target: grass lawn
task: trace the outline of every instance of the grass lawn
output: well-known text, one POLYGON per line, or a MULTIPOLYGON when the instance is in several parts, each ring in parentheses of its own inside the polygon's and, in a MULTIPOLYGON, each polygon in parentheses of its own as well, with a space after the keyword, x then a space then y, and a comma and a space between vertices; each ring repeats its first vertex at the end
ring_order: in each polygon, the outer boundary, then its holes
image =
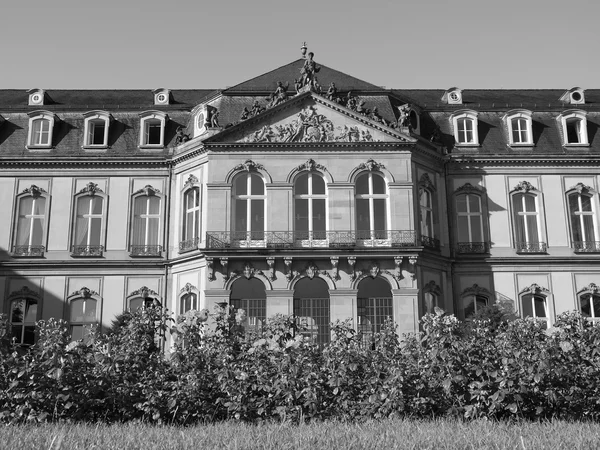
POLYGON ((462 449, 600 449, 600 424, 559 422, 543 423, 502 423, 485 421, 463 422, 448 420, 423 421, 403 420, 385 420, 354 424, 327 422, 296 426, 288 424, 249 425, 233 423, 187 427, 153 426, 144 424, 106 425, 72 425, 66 424, 5 426, 0 428, 0 449, 65 449, 142 449, 146 450, 159 449, 308 449, 462 449))

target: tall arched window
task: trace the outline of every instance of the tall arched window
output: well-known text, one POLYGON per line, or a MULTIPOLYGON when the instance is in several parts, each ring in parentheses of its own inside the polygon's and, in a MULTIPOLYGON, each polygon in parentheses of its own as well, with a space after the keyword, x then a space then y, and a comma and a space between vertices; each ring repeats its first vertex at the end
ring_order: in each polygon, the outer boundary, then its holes
POLYGON ((234 282, 231 288, 230 303, 236 310, 241 309, 245 311, 246 316, 244 320, 243 325, 246 330, 253 330, 257 331, 261 329, 266 321, 266 293, 264 284, 259 280, 254 277, 250 278, 241 277, 234 282))
POLYGON ((379 174, 371 172, 367 172, 358 176, 356 180, 356 219, 357 223, 356 228, 359 239, 383 239, 387 238, 387 199, 388 199, 387 188, 384 178, 379 174))
POLYGON ((241 246, 244 241, 250 246, 251 241, 264 241, 266 204, 265 184, 263 178, 256 173, 252 172, 240 173, 234 180, 233 191, 233 235, 233 240, 239 242, 241 246))
POLYGON ((192 310, 198 310, 198 295, 194 292, 190 292, 185 294, 180 297, 180 306, 179 310, 180 314, 184 314, 186 312, 192 310))
POLYGON ((103 244, 104 228, 105 200, 104 196, 94 183, 90 183, 75 198, 75 217, 74 224, 72 254, 76 256, 101 256, 104 248, 103 244))
POLYGON ((522 317, 532 317, 538 319, 542 319, 546 322, 546 326, 548 326, 549 316, 547 297, 538 293, 526 293, 521 295, 522 317))
POLYGON ((439 286, 432 280, 423 287, 423 299, 424 303, 423 308, 423 314, 432 314, 435 312, 435 308, 438 307, 443 309, 443 304, 441 294, 441 290, 439 286))
POLYGON ((322 240, 326 239, 327 220, 327 201, 326 186, 324 178, 319 174, 315 172, 304 172, 297 177, 294 184, 294 196, 295 200, 294 205, 296 240, 322 240))
POLYGON ((138 191, 134 194, 133 201, 133 212, 131 236, 131 256, 160 256, 162 251, 161 222, 161 216, 162 202, 157 190, 147 185, 145 188, 138 191))
POLYGON ((90 333, 91 325, 97 324, 98 318, 99 303, 97 299, 89 297, 78 297, 80 298, 75 298, 70 301, 70 311, 69 320, 70 324, 71 338, 73 341, 82 339, 86 341, 90 333))
POLYGON ((373 334, 381 331, 386 319, 393 319, 393 300, 390 286, 388 282, 381 278, 375 278, 367 277, 360 282, 358 287, 357 302, 357 324, 358 332, 362 334, 364 343, 368 343, 372 338, 373 334))
POLYGON ((38 319, 40 300, 39 295, 25 286, 21 290, 11 293, 8 298, 10 307, 9 317, 13 342, 18 345, 33 345, 35 341, 35 324, 38 319))
POLYGON ((127 309, 132 312, 136 311, 140 308, 161 307, 162 303, 159 294, 145 286, 131 293, 127 298, 127 309))
POLYGON ((16 256, 43 256, 45 249, 46 219, 48 203, 46 191, 34 185, 26 189, 17 199, 17 216, 15 233, 14 237, 13 254, 16 256))
POLYGON ((328 286, 326 282, 319 278, 311 278, 307 277, 300 280, 296 283, 294 291, 293 308, 298 325, 303 329, 302 333, 318 344, 324 344, 330 342, 330 299, 328 286))
POLYGON ((526 253, 540 253, 546 251, 546 244, 541 237, 541 222, 538 192, 527 182, 522 182, 514 189, 518 191, 511 196, 513 212, 513 217, 515 236, 515 243, 517 252, 526 253))
POLYGON ((420 197, 420 210, 421 232, 421 236, 434 238, 433 211, 432 195, 429 190, 425 189, 421 189, 419 199, 420 197))
POLYGON ((484 236, 482 203, 480 196, 474 193, 470 193, 457 194, 455 197, 457 228, 458 248, 459 253, 483 253, 487 251, 487 247, 484 236))
POLYGON ((482 308, 489 306, 490 301, 488 296, 481 294, 470 294, 462 297, 462 304, 465 318, 468 318, 479 311, 482 308))
POLYGON ((600 320, 600 294, 596 292, 587 291, 579 294, 578 298, 580 307, 581 314, 585 317, 595 320, 600 320))
POLYGON ((581 252, 590 251, 600 251, 600 244, 597 237, 597 221, 592 194, 587 187, 579 183, 580 188, 567 194, 572 237, 572 244, 574 249, 581 252))
POLYGON ((184 192, 183 198, 184 206, 184 213, 182 235, 182 242, 180 245, 181 250, 196 248, 199 241, 201 232, 200 221, 201 200, 200 198, 201 192, 199 187, 192 187, 184 192))

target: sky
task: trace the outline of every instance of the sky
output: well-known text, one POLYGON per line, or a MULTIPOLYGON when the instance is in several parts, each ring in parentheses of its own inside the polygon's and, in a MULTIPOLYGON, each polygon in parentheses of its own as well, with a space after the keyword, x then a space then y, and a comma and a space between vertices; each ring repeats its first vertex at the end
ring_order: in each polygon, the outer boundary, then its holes
POLYGON ((463 89, 568 88, 600 88, 599 25, 600 1, 596 0, 394 0, 279 0, 167 0, 22 0, 16 1, 2 0, 0 4, 0 37, 2 44, 0 64, 0 89, 151 89, 162 87, 173 89, 218 89, 232 86, 298 59, 303 41, 314 54, 316 62, 379 86, 398 89, 444 89, 456 86, 463 89))

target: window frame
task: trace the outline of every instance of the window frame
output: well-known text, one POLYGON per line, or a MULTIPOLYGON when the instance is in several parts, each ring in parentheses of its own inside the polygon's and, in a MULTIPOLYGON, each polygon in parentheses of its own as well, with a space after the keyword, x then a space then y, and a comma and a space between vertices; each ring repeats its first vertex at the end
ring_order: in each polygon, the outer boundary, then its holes
POLYGON ((240 172, 233 177, 231 183, 231 197, 232 201, 231 208, 231 232, 235 241, 246 241, 249 243, 252 241, 264 241, 267 230, 267 200, 266 179, 257 171, 249 170, 240 172), (253 212, 252 203, 257 200, 262 201, 262 212, 263 216, 262 231, 253 231, 251 228, 252 222, 251 218, 253 212), (236 210, 239 201, 245 202, 246 214, 246 230, 237 229, 238 227, 236 210), (252 194, 252 177, 256 177, 261 181, 264 194, 252 194), (239 194, 236 189, 237 182, 241 177, 246 177, 246 194, 239 194))
POLYGON ((512 224, 514 248, 520 253, 547 253, 547 244, 546 240, 542 193, 526 181, 521 181, 510 193, 511 220, 512 224), (530 221, 519 218, 535 216, 536 230, 539 240, 535 241, 529 238, 530 231, 527 226, 530 221), (526 196, 530 196, 534 198, 535 211, 527 211, 526 196), (517 211, 516 206, 516 197, 522 194, 521 205, 523 211, 517 211), (520 235, 525 237, 524 241, 519 240, 520 235))
POLYGON ((594 283, 590 283, 589 285, 577 292, 576 300, 577 300, 578 311, 583 315, 584 315, 582 304, 583 297, 588 296, 589 298, 590 316, 583 316, 588 320, 596 322, 600 321, 600 288, 594 283), (595 304, 598 304, 598 309, 596 310, 595 304), (597 302, 592 300, 597 297, 597 302))
POLYGON ((13 330, 16 324, 21 324, 16 326, 22 326, 21 337, 20 341, 18 345, 24 347, 28 347, 37 341, 37 333, 35 329, 35 323, 42 318, 42 300, 40 296, 37 292, 32 290, 25 285, 18 291, 14 291, 9 294, 7 298, 8 310, 8 320, 13 330), (23 301, 27 302, 35 302, 36 306, 35 319, 32 321, 27 321, 17 322, 13 321, 13 302, 23 301), (34 338, 32 344, 27 344, 23 342, 27 326, 33 333, 34 338))
POLYGON ((26 148, 29 149, 51 149, 53 146, 53 133, 56 119, 56 115, 51 112, 43 110, 39 110, 28 113, 29 118, 27 143, 26 148), (46 131, 40 130, 39 135, 41 137, 42 133, 47 133, 47 142, 41 142, 41 139, 34 142, 36 132, 33 130, 37 121, 41 123, 48 122, 48 130, 46 131))
POLYGON ((587 126, 587 111, 579 110, 571 109, 573 110, 567 110, 563 112, 556 118, 559 126, 559 129, 562 139, 563 146, 568 147, 576 147, 589 146, 589 140, 587 126), (578 138, 579 136, 578 142, 569 142, 569 124, 575 121, 579 124, 577 132, 578 138))
POLYGON ((596 191, 582 183, 578 183, 566 192, 565 195, 571 241, 571 244, 575 252, 600 252, 600 243, 598 223, 596 197, 596 191), (586 234, 586 227, 584 221, 584 216, 591 216, 593 224, 593 238, 591 241, 586 234), (578 241, 575 240, 575 225, 573 222, 573 215, 578 216, 579 233, 584 240, 578 241), (582 197, 587 197, 590 201, 591 211, 583 211, 582 197), (570 198, 577 195, 577 201, 578 211, 571 211, 571 203, 570 198))
POLYGON ((73 210, 71 245, 71 250, 72 256, 82 256, 99 257, 103 254, 106 235, 106 221, 108 196, 93 182, 89 182, 84 188, 74 195, 73 210), (86 244, 79 244, 75 242, 77 236, 78 210, 79 202, 83 199, 89 199, 88 213, 83 216, 88 222, 86 230, 87 238, 86 244), (100 219, 99 242, 97 245, 90 244, 90 240, 93 222, 93 219, 100 219), (102 198, 102 210, 100 214, 95 214, 91 211, 92 205, 92 198, 97 197, 102 198))
POLYGON ((139 147, 142 149, 157 149, 164 148, 165 144, 165 133, 166 123, 168 119, 168 115, 163 112, 154 110, 152 111, 147 111, 140 113, 140 124, 139 147), (158 143, 150 143, 149 140, 150 135, 149 132, 149 127, 154 123, 160 123, 160 135, 158 143))
POLYGON ((14 221, 12 245, 13 251, 11 256, 26 257, 43 257, 47 247, 48 228, 50 201, 50 196, 44 189, 32 184, 16 197, 14 213, 14 221), (22 245, 17 242, 19 235, 20 216, 21 202, 27 198, 33 198, 31 214, 25 216, 30 221, 29 228, 29 236, 27 245, 22 245), (32 244, 34 233, 34 226, 35 220, 41 218, 43 218, 42 231, 42 235, 40 240, 41 244, 32 244), (34 214, 35 208, 35 203, 38 198, 44 198, 44 208, 43 215, 38 214, 34 214), (24 252, 24 247, 28 248, 24 252))
POLYGON ((159 306, 162 308, 163 304, 163 299, 158 293, 151 289, 146 286, 142 286, 142 287, 132 292, 126 297, 125 302, 125 311, 132 313, 136 311, 131 309, 131 302, 140 299, 142 303, 139 307, 146 308, 155 305, 157 301, 159 306))
POLYGON ((422 292, 423 292, 422 301, 423 312, 422 316, 428 313, 434 314, 436 307, 444 309, 444 302, 442 296, 442 292, 440 287, 435 281, 431 280, 430 282, 424 285, 422 292), (431 308, 428 308, 428 303, 431 303, 431 308))
POLYGON ((466 183, 453 192, 453 202, 452 206, 454 211, 455 235, 458 253, 489 253, 489 233, 488 224, 486 220, 487 214, 486 189, 478 186, 474 186, 470 183, 466 183), (477 241, 473 240, 471 217, 477 216, 480 218, 481 234, 482 241, 477 241), (468 235, 469 241, 464 241, 460 239, 459 231, 459 217, 467 217, 468 231, 468 235), (478 214, 470 211, 469 195, 478 199, 480 210, 478 214), (467 207, 467 212, 459 212, 458 207, 458 198, 461 196, 467 196, 465 203, 467 207))
POLYGON ((436 206, 437 200, 435 196, 436 189, 428 174, 426 173, 420 177, 418 188, 418 197, 417 199, 419 212, 418 217, 419 222, 418 227, 422 243, 427 244, 430 246, 439 247, 439 242, 436 237, 438 233, 436 231, 437 210, 436 206), (430 201, 430 207, 423 203, 423 196, 426 195, 430 201), (430 219, 428 224, 426 218, 424 221, 424 211, 430 213, 430 219), (426 234, 426 228, 430 227, 430 234, 426 234))
POLYGON ((454 132, 455 144, 456 146, 465 147, 472 147, 479 146, 478 125, 478 114, 476 111, 466 110, 460 110, 451 115, 451 121, 454 132), (472 138, 471 142, 461 140, 460 120, 470 121, 472 125, 472 138))
MULTIPOLYGON (((83 286, 81 289, 72 293, 67 299, 66 317, 65 318, 69 324, 71 339, 73 342, 73 327, 81 326, 83 330, 83 339, 86 343, 85 326, 100 325, 101 323, 101 319, 102 299, 98 293, 83 286), (92 301, 96 302, 95 309, 95 317, 93 321, 85 321, 87 320, 75 321, 72 320, 72 304, 77 301, 92 301)), ((83 310, 85 311, 85 302, 83 310)))
POLYGON ((180 252, 190 251, 198 248, 198 244, 202 241, 202 187, 196 184, 197 180, 196 178, 196 182, 186 183, 181 193, 181 199, 182 205, 181 209, 182 213, 181 232, 181 239, 179 245, 180 252), (191 192, 197 200, 198 206, 187 207, 188 201, 188 196, 191 192), (192 214, 192 223, 193 231, 190 238, 188 235, 188 224, 187 220, 189 214, 192 214))
POLYGON ((108 140, 110 125, 113 119, 112 115, 106 111, 94 110, 96 111, 91 111, 84 114, 84 140, 82 148, 87 149, 104 149, 108 148, 108 140), (93 133, 96 127, 96 123, 104 122, 104 130, 101 144, 94 144, 95 133, 93 133))
POLYGON ((358 235, 358 239, 386 239, 388 236, 388 231, 391 227, 390 222, 390 199, 388 183, 384 174, 377 171, 365 171, 357 174, 354 180, 354 188, 355 228, 358 235), (369 224, 368 230, 360 230, 359 224, 358 207, 358 200, 368 200, 369 224), (384 200, 385 207, 384 214, 384 219, 385 229, 381 230, 377 230, 375 226, 375 200, 384 200), (368 193, 359 194, 357 191, 357 185, 360 177, 368 176, 368 193), (384 193, 374 193, 374 188, 373 177, 375 176, 381 178, 384 186, 384 193))
POLYGON ((163 222, 165 197, 159 191, 150 185, 148 185, 143 188, 135 192, 131 196, 131 217, 130 215, 131 224, 129 232, 129 240, 130 256, 144 256, 159 257, 162 255, 164 240, 164 226, 163 222), (145 213, 141 213, 140 217, 146 221, 143 244, 133 243, 137 241, 134 236, 136 220, 136 215, 135 206, 138 198, 146 197, 148 202, 153 196, 159 199, 158 214, 149 214, 150 203, 146 203, 145 213), (149 243, 149 219, 156 219, 158 223, 157 236, 157 243, 149 243))
POLYGON ((527 110, 511 110, 504 115, 503 119, 505 123, 508 134, 508 142, 510 146, 534 146, 532 127, 532 112, 527 110), (525 129, 523 129, 519 126, 517 130, 514 129, 514 120, 524 120, 526 125, 525 129), (514 136, 515 131, 520 134, 525 132, 526 139, 524 140, 515 141, 514 136))
POLYGON ((306 170, 298 173, 294 179, 293 186, 293 227, 296 240, 318 241, 322 241, 326 240, 329 227, 329 190, 328 181, 324 174, 315 170, 306 170), (314 231, 314 200, 324 200, 325 207, 324 230, 314 231), (307 230, 298 230, 296 206, 297 200, 307 200, 307 221, 308 223, 307 230), (313 194, 313 182, 312 180, 315 175, 322 179, 324 186, 324 194, 313 194), (308 178, 307 183, 307 194, 297 194, 297 185, 299 181, 305 174, 308 178), (307 239, 302 239, 305 232, 307 239), (316 238, 314 233, 318 233, 316 238), (322 233, 322 237, 318 236, 322 233))

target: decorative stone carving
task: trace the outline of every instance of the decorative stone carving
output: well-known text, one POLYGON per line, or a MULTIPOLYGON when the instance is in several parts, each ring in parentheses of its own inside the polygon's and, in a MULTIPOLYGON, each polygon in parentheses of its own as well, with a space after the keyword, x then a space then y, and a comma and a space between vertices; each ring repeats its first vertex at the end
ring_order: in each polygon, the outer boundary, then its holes
POLYGON ((356 259, 357 258, 353 256, 349 256, 347 259, 350 267, 350 273, 349 275, 351 280, 353 281, 356 279, 357 275, 355 269, 356 259))
POLYGON ((570 190, 574 190, 578 192, 580 194, 584 193, 585 194, 593 193, 594 191, 590 186, 584 185, 584 184, 580 182, 570 188, 570 190))
POLYGON ((326 98, 331 101, 337 102, 338 100, 338 91, 336 87, 334 82, 331 82, 329 86, 326 94, 326 98))
POLYGON ((424 293, 430 293, 438 296, 441 295, 441 288, 437 284, 435 281, 431 280, 431 281, 424 285, 423 290, 424 293))
POLYGON ((421 189, 425 189, 430 191, 434 191, 436 190, 435 186, 431 180, 431 179, 429 175, 430 174, 424 173, 421 177, 419 181, 419 188, 421 189))
POLYGON ((160 190, 157 189, 150 185, 146 185, 145 187, 138 190, 139 191, 134 192, 134 195, 140 194, 144 194, 148 196, 153 196, 160 193, 160 190))
POLYGON ((250 262, 246 262, 244 265, 243 274, 247 279, 249 279, 253 277, 255 273, 255 269, 254 268, 250 262))
POLYGON ((249 172, 251 171, 264 170, 264 166, 249 159, 243 163, 235 166, 234 169, 235 171, 240 170, 244 170, 249 172))
POLYGON ((44 189, 32 184, 29 188, 24 189, 22 193, 26 193, 29 194, 34 197, 38 197, 43 193, 47 193, 44 189))
POLYGON ((400 281, 403 277, 402 276, 402 267, 403 259, 405 259, 401 256, 396 256, 395 258, 394 256, 395 270, 393 276, 396 281, 400 281))
POLYGON ((410 120, 409 116, 410 110, 410 104, 406 104, 399 107, 398 106, 399 112, 398 124, 401 128, 402 127, 410 128, 410 120))
POLYGON ((98 292, 97 292, 86 287, 82 287, 82 288, 72 293, 71 296, 78 295, 84 298, 89 298, 93 295, 99 295, 98 292))
POLYGON ((579 294, 586 293, 593 294, 598 294, 596 293, 600 292, 600 286, 599 286, 594 283, 590 283, 590 284, 586 286, 577 293, 579 294))
POLYGON ((184 184, 184 189, 186 189, 189 187, 191 187, 197 183, 198 183, 198 178, 192 174, 190 174, 184 184))
POLYGON ((372 159, 368 159, 365 163, 360 163, 355 170, 381 171, 383 169, 385 169, 385 165, 379 163, 372 159))
POLYGON ((189 282, 180 290, 180 294, 188 294, 192 292, 197 290, 197 288, 190 283, 189 282))
POLYGON ((222 266, 224 279, 227 280, 230 278, 230 275, 228 271, 228 259, 227 257, 223 257, 219 259, 219 261, 221 265, 222 266))
POLYGON ((338 280, 340 279, 339 274, 339 270, 338 265, 339 261, 339 257, 335 256, 330 258, 333 270, 333 274, 332 278, 336 280, 338 280))
POLYGON ((310 262, 306 268, 305 271, 307 276, 311 279, 313 279, 315 275, 319 274, 319 272, 318 267, 313 263, 315 262, 310 262))
POLYGON ((536 189, 532 184, 526 181, 521 181, 520 183, 516 185, 513 189, 513 191, 517 191, 528 192, 536 189))
POLYGON ((470 182, 469 184, 468 182, 463 185, 459 187, 455 190, 455 193, 468 194, 481 194, 485 192, 486 191, 484 187, 478 186, 473 186, 470 182))
POLYGON ((317 164, 313 159, 309 159, 304 163, 296 167, 297 172, 298 171, 312 171, 316 170, 327 171, 326 167, 320 164, 317 164))
POLYGON ((250 116, 253 117, 261 113, 267 109, 265 107, 260 105, 258 101, 259 100, 255 100, 250 112, 250 116))
POLYGON ((179 145, 188 141, 190 138, 189 134, 184 134, 184 128, 181 126, 179 126, 176 131, 176 134, 175 145, 179 145))
POLYGON ((267 258, 266 261, 269 268, 269 275, 268 277, 270 281, 274 281, 275 279, 275 270, 274 266, 275 262, 275 258, 267 258))
POLYGON ((292 260, 291 256, 286 258, 284 258, 284 264, 286 268, 286 272, 285 275, 287 280, 290 282, 293 276, 291 268, 292 260))
POLYGON ((157 297, 158 295, 159 294, 146 286, 142 286, 142 287, 135 291, 131 292, 129 296, 139 296, 145 299, 145 298, 152 297, 157 297))
POLYGON ((320 72, 320 66, 318 66, 314 60, 314 52, 309 52, 307 57, 304 62, 303 66, 300 70, 300 84, 302 88, 308 86, 308 89, 320 92, 321 88, 316 77, 316 73, 320 72))
POLYGON ((379 265, 377 262, 373 261, 370 264, 369 271, 368 269, 369 275, 370 277, 374 279, 377 277, 380 271, 379 265))
POLYGON ((289 87, 289 82, 287 82, 285 87, 281 81, 277 81, 277 86, 274 92, 270 95, 268 99, 269 103, 268 102, 267 108, 271 108, 283 102, 287 99, 287 91, 289 87))
POLYGON ((11 300, 15 298, 33 298, 38 299, 40 298, 39 294, 35 291, 31 290, 28 286, 23 286, 20 290, 16 291, 14 291, 8 296, 8 300, 11 300))
POLYGON ((206 262, 208 271, 207 272, 207 277, 209 281, 214 281, 216 278, 214 274, 214 261, 212 257, 206 257, 206 262))
POLYGON ((84 188, 79 191, 80 194, 85 193, 91 196, 93 196, 97 194, 97 193, 101 193, 103 192, 100 188, 99 189, 97 184, 92 182, 89 182, 84 188))
POLYGON ((526 293, 533 294, 547 293, 550 291, 549 290, 535 283, 534 283, 529 286, 525 288, 520 291, 520 294, 526 293))
POLYGON ((488 289, 481 287, 477 284, 473 284, 473 286, 465 288, 462 293, 461 296, 472 295, 478 295, 482 294, 487 296, 491 296, 491 292, 488 289))
POLYGON ((240 116, 240 121, 242 121, 247 120, 250 116, 251 113, 250 112, 247 107, 244 107, 244 108, 240 116))

